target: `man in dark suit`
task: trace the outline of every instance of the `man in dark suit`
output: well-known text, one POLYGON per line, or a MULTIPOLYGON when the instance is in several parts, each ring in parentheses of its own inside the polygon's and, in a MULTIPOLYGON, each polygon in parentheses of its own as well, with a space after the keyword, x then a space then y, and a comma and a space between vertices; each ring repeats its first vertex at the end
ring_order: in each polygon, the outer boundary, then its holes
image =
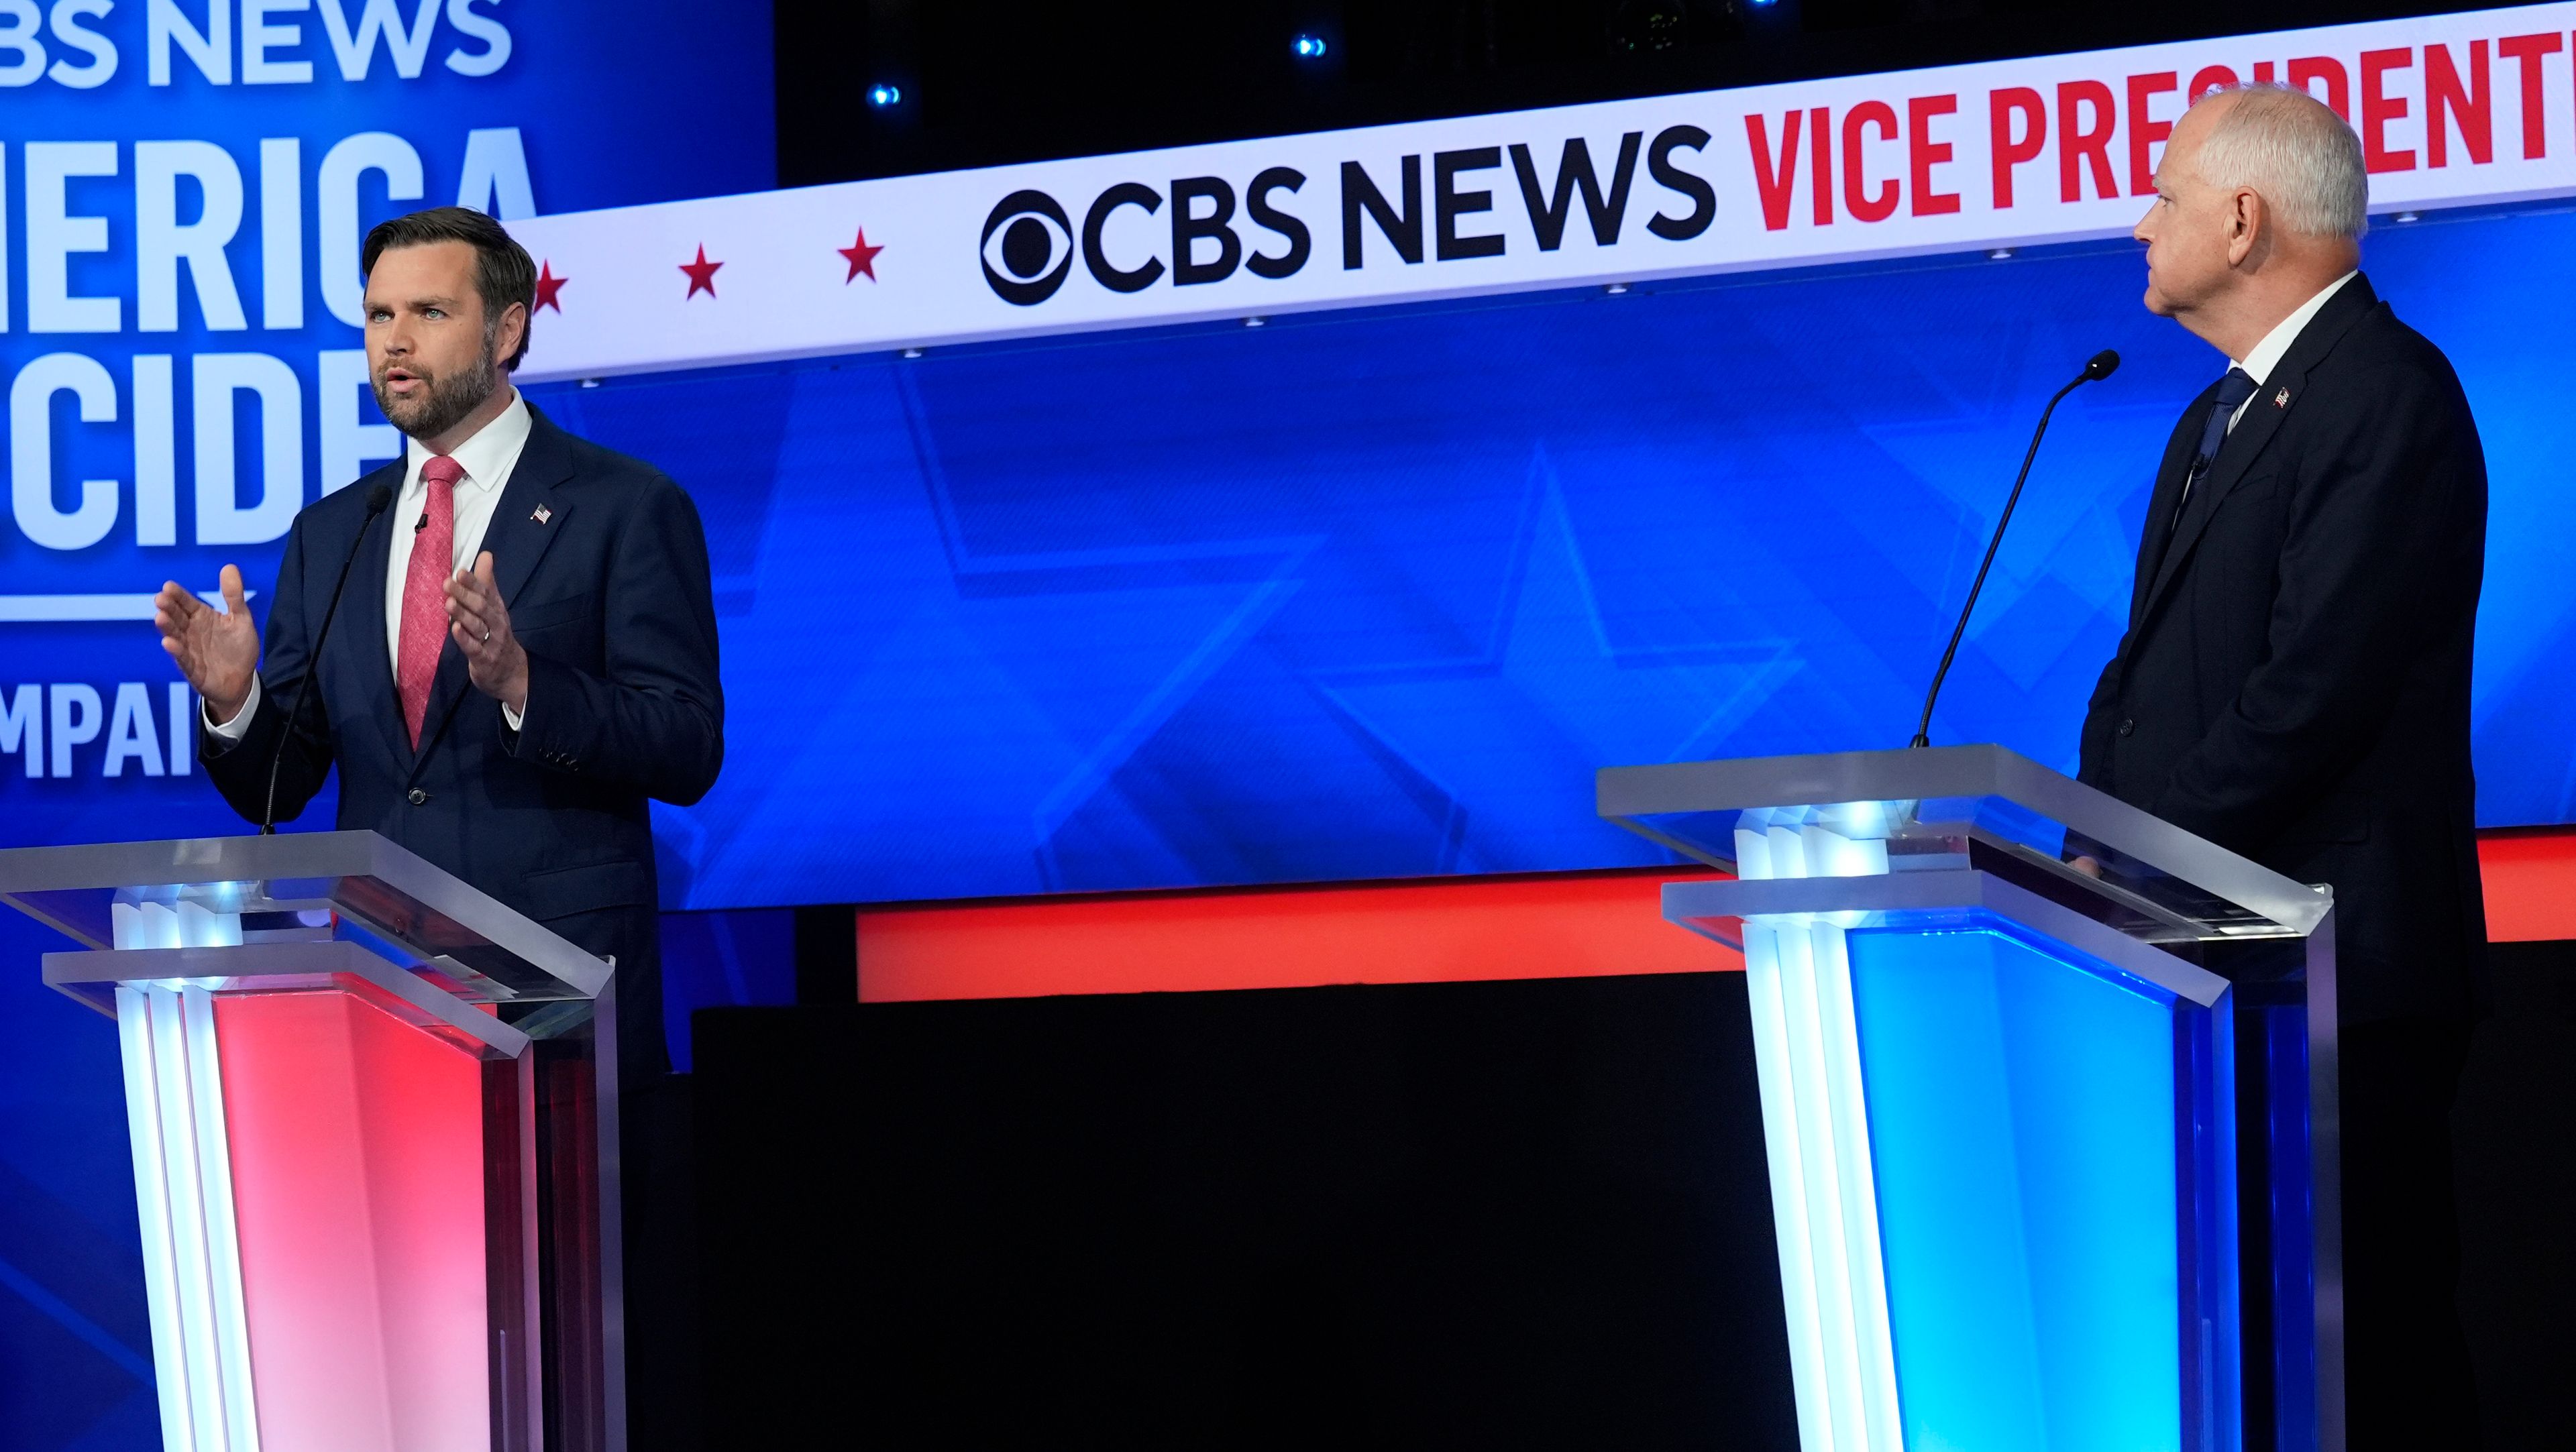
POLYGON ((371 828, 616 965, 618 1060, 632 1083, 668 1068, 660 995, 655 865, 647 800, 692 804, 712 787, 722 759, 722 703, 708 561, 700 519, 687 495, 655 469, 570 436, 525 402, 507 378, 525 352, 536 269, 499 223, 464 208, 439 208, 381 224, 364 243, 366 343, 374 392, 385 416, 408 436, 407 455, 302 510, 289 533, 263 640, 246 610, 239 569, 224 566, 220 613, 173 583, 156 600, 163 643, 206 704, 200 752, 211 779, 246 819, 267 819, 270 763, 281 752, 274 815, 291 820, 338 767, 340 828, 371 828), (337 620, 317 661, 312 647, 344 562, 353 560, 337 620), (377 485, 394 496, 384 519, 367 508, 377 485), (286 714, 309 673, 312 688, 295 723, 286 714))
POLYGON ((722 703, 708 555, 692 501, 659 471, 568 435, 527 403, 507 380, 525 351, 537 269, 498 223, 464 208, 439 208, 383 223, 363 245, 365 336, 374 394, 386 418, 409 437, 405 456, 306 507, 294 521, 269 606, 265 642, 251 620, 237 567, 221 570, 222 612, 170 583, 155 601, 164 645, 205 702, 200 755, 213 782, 248 820, 268 820, 270 763, 276 759, 275 817, 296 817, 337 766, 340 828, 371 828, 615 965, 629 1421, 633 1446, 682 1445, 689 1310, 669 1262, 686 1257, 677 1163, 659 1152, 679 1115, 666 1090, 655 869, 648 800, 694 803, 712 787, 722 760, 722 703), (318 659, 313 645, 346 561, 348 586, 318 659), (376 487, 393 496, 384 518, 369 508, 376 487), (293 723, 287 713, 309 676, 310 691, 293 723))
POLYGON ((2458 1260, 2448 1121, 2466 1049, 2485 936, 2475 844, 2470 719, 2472 641, 2483 563, 2487 484, 2478 434, 2460 383, 2439 349, 2399 321, 2357 270, 2367 188, 2359 142, 2338 117, 2302 92, 2252 86, 2200 100, 2175 128, 2157 173, 2158 198, 2135 233, 2148 247, 2147 305, 2220 349, 2233 366, 2185 409, 2165 452, 2143 531, 2128 630, 2093 695, 2082 736, 2082 780, 2297 879, 2334 887, 2338 978, 2348 1427, 2353 1448, 2474 1446, 2473 1392, 2454 1301, 2458 1260))

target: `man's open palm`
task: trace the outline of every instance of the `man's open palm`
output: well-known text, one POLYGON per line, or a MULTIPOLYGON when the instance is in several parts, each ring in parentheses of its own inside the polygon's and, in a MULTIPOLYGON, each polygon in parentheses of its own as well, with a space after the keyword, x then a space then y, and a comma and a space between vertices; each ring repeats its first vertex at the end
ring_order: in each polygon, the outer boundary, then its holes
POLYGON ((229 721, 246 702, 259 659, 260 645, 257 630, 249 615, 239 568, 228 564, 221 570, 220 587, 225 606, 220 612, 175 582, 167 582, 155 599, 155 620, 161 632, 163 649, 175 659, 184 676, 205 701, 214 720, 229 721))

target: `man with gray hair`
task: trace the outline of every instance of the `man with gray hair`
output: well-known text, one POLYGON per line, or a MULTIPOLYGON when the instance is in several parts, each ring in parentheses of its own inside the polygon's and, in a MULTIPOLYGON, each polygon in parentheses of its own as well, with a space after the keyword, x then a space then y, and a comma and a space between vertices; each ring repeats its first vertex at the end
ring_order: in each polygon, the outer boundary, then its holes
POLYGON ((2483 563, 2487 487, 2479 436, 2461 385, 2440 350, 2399 321, 2357 270, 2368 190, 2359 140, 2336 114, 2301 91, 2253 85, 2203 96, 2175 127, 2156 174, 2157 198, 2133 235, 2147 246, 2146 305, 2219 349, 2231 366, 2184 410, 2162 459, 2144 525, 2127 631, 2091 699, 2082 739, 2082 780, 2301 881, 2333 885, 2337 939, 2348 1446, 2458 1449, 2475 1445, 2473 1390, 2455 1300, 2459 1256, 2448 1121, 2464 1059, 2485 935, 2475 843, 2470 721, 2472 641, 2483 563))

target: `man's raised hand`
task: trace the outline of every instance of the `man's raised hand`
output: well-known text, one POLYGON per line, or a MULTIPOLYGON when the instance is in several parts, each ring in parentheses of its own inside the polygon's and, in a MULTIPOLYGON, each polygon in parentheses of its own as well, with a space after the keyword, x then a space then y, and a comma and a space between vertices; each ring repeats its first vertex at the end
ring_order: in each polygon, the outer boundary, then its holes
POLYGON ((164 650, 173 657, 190 685, 204 698, 213 720, 228 721, 238 714, 248 697, 261 653, 258 632, 248 613, 241 573, 229 563, 221 570, 220 587, 225 609, 211 607, 174 581, 167 582, 155 598, 155 617, 164 650))
POLYGON ((495 583, 493 554, 481 551, 472 568, 455 573, 444 582, 452 640, 464 656, 471 682, 482 692, 502 702, 513 714, 524 713, 529 677, 528 659, 511 626, 509 615, 495 583))

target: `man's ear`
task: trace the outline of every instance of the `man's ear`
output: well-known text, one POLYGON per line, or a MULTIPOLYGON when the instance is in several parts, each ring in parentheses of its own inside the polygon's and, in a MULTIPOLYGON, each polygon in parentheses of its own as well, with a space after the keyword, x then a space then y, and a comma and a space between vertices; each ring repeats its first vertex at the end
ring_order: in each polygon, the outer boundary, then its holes
POLYGON ((2269 221, 2268 208, 2261 196, 2250 189, 2240 188, 2231 195, 2227 216, 2228 238, 2228 261, 2231 266, 2240 266, 2268 239, 2269 221))
POLYGON ((496 352, 494 361, 506 368, 512 366, 512 361, 519 352, 527 332, 528 310, 524 304, 513 302, 504 312, 494 338, 496 352))

